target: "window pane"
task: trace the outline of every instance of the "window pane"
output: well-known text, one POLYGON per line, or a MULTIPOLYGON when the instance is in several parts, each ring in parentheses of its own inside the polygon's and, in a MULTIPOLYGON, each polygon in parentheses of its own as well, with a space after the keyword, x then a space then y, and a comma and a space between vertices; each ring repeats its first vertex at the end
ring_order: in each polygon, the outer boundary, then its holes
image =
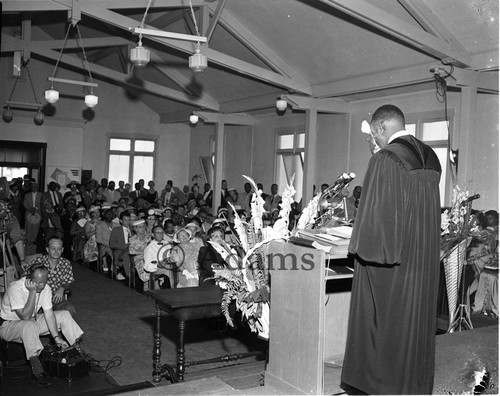
POLYGON ((155 148, 155 142, 153 141, 140 140, 136 140, 135 142, 134 149, 135 151, 148 152, 154 152, 155 148))
POLYGON ((130 151, 131 147, 131 140, 129 139, 116 139, 112 138, 114 139, 110 139, 110 150, 126 151, 130 151))
POLYGON ((445 147, 433 147, 433 151, 434 150, 439 160, 441 165, 442 171, 439 187, 440 191, 440 196, 441 206, 444 206, 446 182, 446 178, 448 170, 448 154, 447 156, 448 149, 445 147))
POLYGON ((429 122, 423 123, 423 131, 422 140, 426 141, 441 140, 448 140, 448 136, 447 121, 439 121, 437 122, 429 122))
POLYGON ((152 156, 134 156, 133 175, 133 179, 134 183, 140 179, 144 179, 146 185, 151 180, 153 180, 153 171, 154 161, 152 156))
POLYGON ((296 193, 293 200, 299 202, 302 196, 303 172, 303 168, 302 153, 298 154, 292 154, 278 155, 278 187, 280 194, 288 184, 291 178, 295 173, 294 186, 296 193))
POLYGON ((416 124, 406 124, 405 129, 408 132, 413 136, 415 137, 416 129, 416 124))
POLYGON ((297 148, 304 148, 305 146, 305 133, 301 133, 299 134, 298 135, 298 140, 297 144, 298 144, 297 148))
POLYGON ((281 149, 293 149, 294 139, 294 135, 292 134, 288 135, 279 135, 278 138, 278 148, 281 149))
POLYGON ((119 180, 124 180, 127 184, 129 181, 129 175, 130 157, 127 155, 117 155, 111 154, 109 157, 109 166, 108 179, 114 181, 117 185, 119 180))

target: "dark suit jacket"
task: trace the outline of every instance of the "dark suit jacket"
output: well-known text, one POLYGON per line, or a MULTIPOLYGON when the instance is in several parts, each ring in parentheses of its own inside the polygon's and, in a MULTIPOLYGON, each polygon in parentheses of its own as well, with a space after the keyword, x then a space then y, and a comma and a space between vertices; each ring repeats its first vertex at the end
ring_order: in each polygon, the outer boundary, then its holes
POLYGON ((110 235, 109 244, 110 248, 114 250, 116 249, 119 250, 128 249, 128 245, 125 241, 124 232, 124 227, 120 225, 121 226, 113 228, 110 235))
POLYGON ((226 266, 225 262, 221 255, 211 246, 205 246, 200 248, 198 258, 198 267, 199 277, 199 286, 204 286, 215 285, 214 272, 212 268, 212 264, 218 264, 224 267, 226 266))

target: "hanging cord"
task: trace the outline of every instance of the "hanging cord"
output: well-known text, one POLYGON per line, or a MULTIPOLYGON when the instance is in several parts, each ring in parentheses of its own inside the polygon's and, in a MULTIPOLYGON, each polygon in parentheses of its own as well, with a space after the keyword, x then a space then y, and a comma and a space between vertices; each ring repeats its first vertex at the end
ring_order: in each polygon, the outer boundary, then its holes
MULTIPOLYGON (((196 34, 197 36, 201 36, 195 16, 193 6, 191 0, 189 0, 190 9, 192 18, 195 26, 196 34)), ((199 41, 198 44, 199 45, 200 45, 199 41)))
MULTIPOLYGON (((152 0, 149 0, 144 14, 139 27, 142 28, 144 28, 144 25, 149 9, 152 2, 152 0)), ((142 45, 142 34, 139 34, 139 45, 142 45)))
MULTIPOLYGON (((35 100, 37 104, 42 104, 39 101, 35 91, 31 75, 28 67, 29 59, 28 60, 24 60, 24 58, 22 58, 21 63, 21 72, 23 67, 26 68, 28 75, 29 80, 35 100)), ((18 81, 19 81, 20 77, 19 75, 16 79, 10 95, 8 101, 11 101, 18 81)))
POLYGON ((26 61, 23 60, 22 63, 25 67, 27 71, 30 83, 34 97, 37 104, 42 104, 39 101, 35 91, 31 75, 28 65, 29 61, 30 60, 26 61))
MULTIPOLYGON (((83 55, 84 59, 84 63, 87 68, 88 74, 89 72, 90 82, 93 83, 93 80, 91 72, 89 63, 87 59, 81 36, 80 31, 78 25, 75 25, 77 30, 78 36, 78 43, 82 50, 83 55)), ((92 93, 92 88, 91 91, 92 93)))
POLYGON ((60 61, 61 60, 64 48, 65 48, 69 33, 70 30, 72 25, 70 24, 69 24, 65 37, 63 44, 63 46, 61 50, 52 74, 52 78, 54 78, 60 61))

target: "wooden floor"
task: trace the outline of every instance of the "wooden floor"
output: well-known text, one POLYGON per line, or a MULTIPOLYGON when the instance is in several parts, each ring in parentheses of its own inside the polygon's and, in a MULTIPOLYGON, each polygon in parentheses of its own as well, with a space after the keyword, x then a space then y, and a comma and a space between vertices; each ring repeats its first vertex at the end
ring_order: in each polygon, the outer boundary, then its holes
MULTIPOLYGON (((37 387, 30 378, 30 370, 24 359, 23 349, 15 345, 10 348, 9 356, 14 364, 3 369, 0 387, 1 395, 87 395, 91 396, 115 394, 137 395, 192 394, 280 394, 280 390, 261 385, 264 378, 265 362, 249 358, 236 364, 220 363, 188 367, 184 383, 171 384, 164 379, 154 387, 152 383, 152 355, 155 314, 153 301, 123 284, 107 278, 75 263, 74 269, 76 281, 70 298, 78 310, 77 320, 84 331, 84 348, 96 363, 90 375, 76 379, 69 384, 65 378, 54 378, 54 385, 48 388, 37 387)), ((470 390, 466 368, 479 361, 487 364, 490 371, 492 387, 485 393, 493 394, 498 392, 498 321, 484 316, 473 316, 474 330, 437 336, 436 359, 435 394, 458 394, 470 390)), ((220 321, 194 321, 187 324, 186 335, 186 357, 188 361, 238 352, 265 351, 268 344, 246 330, 227 331, 220 321)), ((175 364, 176 356, 177 326, 176 321, 166 315, 162 319, 162 363, 175 364)), ((332 365, 325 376, 325 387, 332 394, 341 394, 340 381, 341 366, 332 365)))

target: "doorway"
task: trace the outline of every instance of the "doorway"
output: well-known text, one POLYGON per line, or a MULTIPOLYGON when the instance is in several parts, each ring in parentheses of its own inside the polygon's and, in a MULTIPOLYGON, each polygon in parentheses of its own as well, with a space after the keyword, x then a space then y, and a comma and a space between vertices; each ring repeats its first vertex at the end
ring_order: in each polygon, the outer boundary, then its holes
POLYGON ((0 177, 5 177, 9 180, 27 175, 36 180, 39 186, 39 191, 44 191, 45 179, 46 153, 47 147, 47 143, 10 141, 4 140, 0 140, 0 177))

